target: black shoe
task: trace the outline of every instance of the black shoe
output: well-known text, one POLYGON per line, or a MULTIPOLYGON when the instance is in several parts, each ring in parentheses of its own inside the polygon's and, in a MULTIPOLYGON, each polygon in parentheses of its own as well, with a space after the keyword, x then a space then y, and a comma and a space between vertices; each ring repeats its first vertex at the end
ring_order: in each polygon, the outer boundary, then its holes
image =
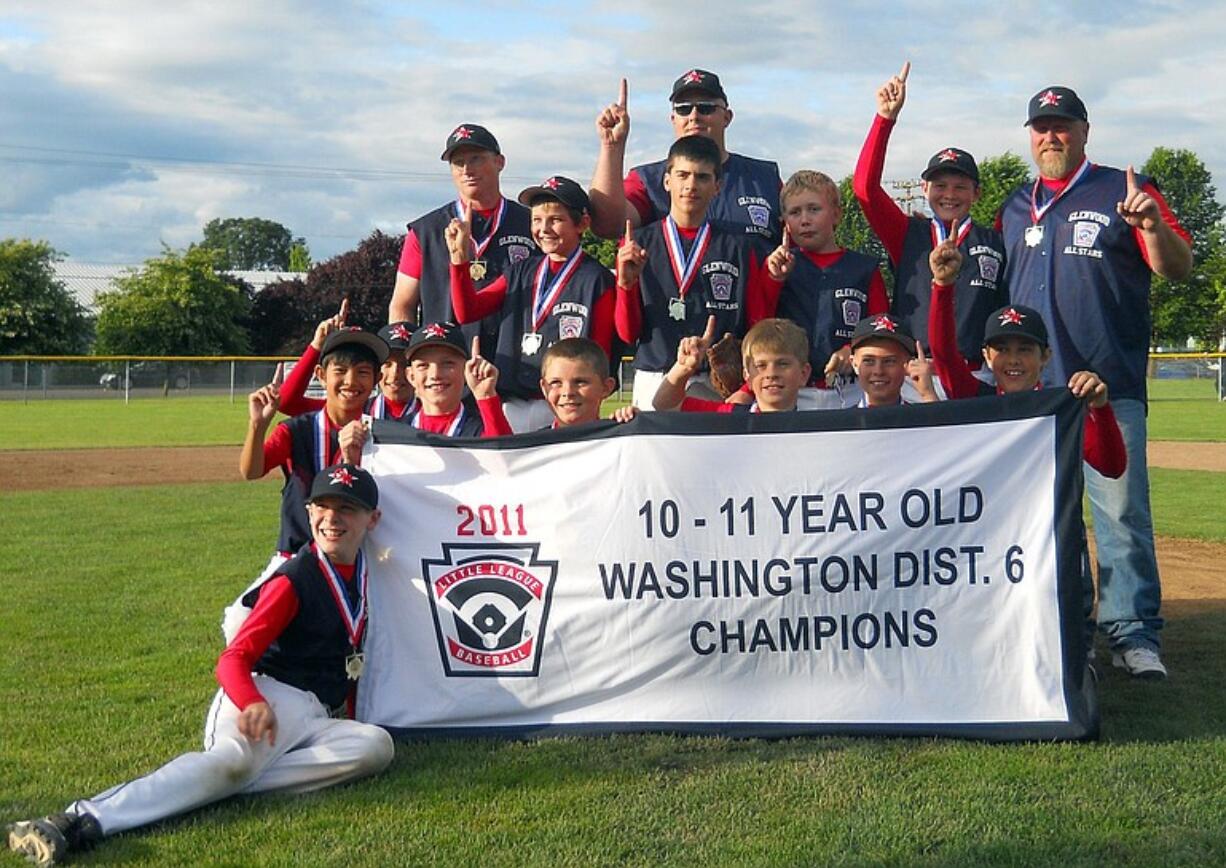
POLYGON ((92 848, 103 836, 96 818, 89 814, 78 815, 65 813, 56 813, 40 819, 16 822, 8 826, 8 845, 10 850, 25 855, 28 860, 40 866, 48 866, 61 863, 69 853, 92 848))

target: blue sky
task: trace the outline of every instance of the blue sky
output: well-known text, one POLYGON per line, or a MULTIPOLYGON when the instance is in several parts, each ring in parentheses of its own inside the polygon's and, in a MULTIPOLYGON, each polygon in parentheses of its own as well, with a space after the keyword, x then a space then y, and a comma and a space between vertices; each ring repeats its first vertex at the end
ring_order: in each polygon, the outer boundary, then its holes
POLYGON ((202 225, 214 217, 259 216, 280 221, 307 240, 317 261, 350 248, 376 227, 390 233, 450 197, 450 182, 439 154, 448 132, 462 121, 482 123, 496 133, 508 158, 503 191, 512 193, 557 171, 587 182, 595 159, 594 118, 625 74, 631 84, 631 163, 661 157, 671 139, 666 96, 674 78, 694 65, 719 72, 736 115, 727 137, 730 149, 779 161, 783 173, 813 167, 839 178, 850 173, 874 110, 874 90, 908 58, 913 63, 908 100, 886 164, 886 178, 914 178, 934 151, 956 144, 983 158, 1010 150, 1029 159, 1023 123, 1027 97, 1046 84, 1075 87, 1090 108, 1090 158, 1109 164, 1142 163, 1155 145, 1192 148, 1207 163, 1219 186, 1226 175, 1226 51, 1226 7, 1218 3, 1134 2, 1121 17, 1117 4, 1037 3, 1018 8, 959 2, 830 4, 790 0, 762 3, 709 0, 700 4, 511 2, 462 4, 279 2, 109 0, 49 3, 8 0, 0 11, 0 236, 43 237, 76 262, 132 263, 199 239, 202 225))

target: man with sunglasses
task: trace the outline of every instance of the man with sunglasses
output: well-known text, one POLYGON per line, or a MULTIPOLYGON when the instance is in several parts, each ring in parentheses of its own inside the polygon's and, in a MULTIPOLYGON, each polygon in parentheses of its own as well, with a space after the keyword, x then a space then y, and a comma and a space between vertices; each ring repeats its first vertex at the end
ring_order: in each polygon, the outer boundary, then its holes
MULTIPOLYGON (((718 147, 722 158, 721 187, 708 212, 711 220, 742 227, 746 233, 760 237, 774 247, 781 238, 779 195, 782 182, 776 163, 727 152, 724 133, 734 117, 717 74, 693 68, 675 80, 671 94, 672 111, 670 115, 676 138, 695 134, 711 139, 718 147)), ((634 167, 622 180, 625 149, 629 131, 626 82, 622 81, 618 102, 609 105, 596 120, 601 147, 590 191, 593 210, 593 231, 604 237, 619 238, 627 218, 635 228, 663 219, 670 211, 670 198, 663 184, 667 160, 634 167)))

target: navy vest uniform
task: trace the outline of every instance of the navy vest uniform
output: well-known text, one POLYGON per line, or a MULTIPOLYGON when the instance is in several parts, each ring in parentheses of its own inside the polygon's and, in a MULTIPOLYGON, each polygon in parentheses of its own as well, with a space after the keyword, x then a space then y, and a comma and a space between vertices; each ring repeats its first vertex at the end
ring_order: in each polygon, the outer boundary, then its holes
MULTIPOLYGON (((963 263, 955 285, 954 304, 957 342, 960 353, 975 368, 981 367, 984 328, 988 315, 1010 302, 1006 279, 1005 246, 1000 234, 993 229, 974 224, 958 247, 963 263)), ((891 312, 905 323, 913 336, 928 348, 928 323, 933 275, 928 261, 933 248, 931 221, 927 218, 911 216, 901 254, 895 269, 895 287, 891 312)))
MULTIPOLYGON (((456 214, 455 202, 451 201, 407 225, 416 235, 421 254, 420 292, 422 324, 457 322, 450 296, 450 256, 444 231, 456 214)), ((530 209, 506 199, 506 208, 496 236, 479 258, 486 266, 486 273, 473 284, 478 290, 491 283, 514 263, 528 258, 537 251, 530 232, 530 209)), ((481 334, 483 355, 492 356, 497 325, 497 317, 489 317, 484 320, 461 326, 468 345, 474 335, 481 334)), ((486 238, 490 222, 479 213, 473 213, 473 239, 486 238)))
MULTIPOLYGON (((1031 225, 1031 184, 1014 192, 1002 206, 1001 219, 1009 257, 1006 273, 1014 302, 1033 307, 1043 314, 1054 356, 1042 374, 1045 386, 1064 385, 1077 370, 1093 370, 1108 384, 1112 398, 1146 399, 1146 367, 1151 329, 1150 293, 1151 271, 1142 256, 1132 228, 1116 213, 1116 204, 1125 199, 1126 175, 1121 170, 1094 165, 1067 194, 1059 198, 1041 220, 1042 236, 1033 246, 1026 245, 1025 232, 1031 225)), ((1138 186, 1153 180, 1138 175, 1138 186)))
MULTIPOLYGON (((657 221, 634 232, 635 241, 645 249, 647 258, 639 283, 642 308, 642 326, 633 366, 641 371, 664 372, 676 361, 678 344, 683 337, 704 334, 709 315, 716 315, 716 334, 720 336, 727 332, 742 338, 747 330, 746 296, 751 266, 751 253, 762 263, 765 257, 751 237, 740 233, 737 228, 712 223, 709 244, 694 279, 684 297, 685 317, 679 321, 670 314, 670 302, 680 296, 663 232, 665 224, 657 221)), ((695 240, 682 237, 682 243, 686 256, 692 250, 695 240)))
POLYGON ((546 257, 538 255, 512 265, 507 272, 507 291, 500 313, 493 360, 500 373, 498 384, 498 394, 511 398, 538 399, 542 397, 540 386, 541 362, 548 347, 564 338, 591 337, 592 317, 597 301, 616 286, 614 274, 584 253, 540 328, 534 328, 533 303, 537 270, 546 257), (533 353, 525 352, 525 335, 534 333, 540 336, 533 353))
POLYGON ((291 468, 282 467, 285 479, 281 494, 281 524, 277 547, 279 552, 295 552, 312 540, 307 517, 306 504, 315 474, 339 457, 339 431, 328 424, 327 454, 322 457, 324 463, 317 467, 317 420, 324 409, 297 415, 283 423, 289 428, 291 435, 291 468))
POLYGON ((778 303, 777 316, 791 320, 805 330, 809 337, 810 351, 809 362, 814 380, 821 378, 831 355, 849 342, 856 325, 867 312, 870 284, 878 268, 878 259, 847 249, 835 263, 823 269, 801 251, 794 254, 794 270, 785 283, 778 303))
MULTIPOLYGON (((275 575, 284 575, 291 582, 298 600, 298 612, 256 664, 254 671, 315 695, 326 708, 336 708, 346 701, 352 683, 346 675, 345 662, 352 650, 347 630, 328 585, 328 579, 321 569, 312 547, 308 544, 300 548, 295 557, 280 567, 275 575)), ((358 582, 355 574, 352 581, 341 581, 351 607, 357 604, 358 582)), ((242 599, 243 606, 254 608, 262 585, 247 592, 242 599)))
MULTIPOLYGON (((764 239, 774 246, 778 244, 782 236, 779 194, 782 184, 777 163, 730 153, 724 164, 719 192, 710 205, 707 216, 710 220, 737 226, 764 239)), ((668 160, 660 161, 635 167, 646 188, 654 211, 644 223, 662 220, 671 210, 670 196, 662 184, 668 160)))

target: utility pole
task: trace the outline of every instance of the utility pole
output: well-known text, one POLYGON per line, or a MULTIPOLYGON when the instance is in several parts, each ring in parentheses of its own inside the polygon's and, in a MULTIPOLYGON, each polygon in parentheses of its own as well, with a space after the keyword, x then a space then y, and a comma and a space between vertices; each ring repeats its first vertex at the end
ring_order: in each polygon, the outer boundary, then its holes
POLYGON ((906 214, 910 215, 914 213, 928 214, 927 202, 922 190, 922 181, 914 179, 906 179, 887 182, 890 188, 899 192, 892 196, 906 214))

